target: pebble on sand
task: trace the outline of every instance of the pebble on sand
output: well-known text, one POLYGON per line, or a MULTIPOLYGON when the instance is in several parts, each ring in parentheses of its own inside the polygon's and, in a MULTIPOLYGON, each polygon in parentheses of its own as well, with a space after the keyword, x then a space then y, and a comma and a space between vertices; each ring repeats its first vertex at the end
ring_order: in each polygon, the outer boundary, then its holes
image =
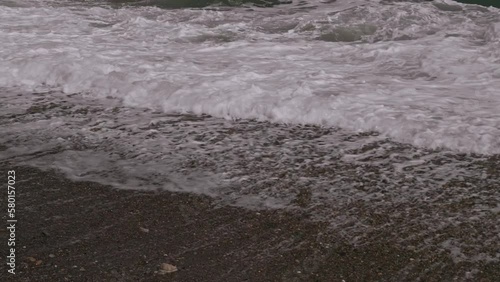
POLYGON ((176 272, 178 270, 176 266, 166 263, 162 263, 161 266, 161 270, 160 268, 159 274, 163 274, 176 272))

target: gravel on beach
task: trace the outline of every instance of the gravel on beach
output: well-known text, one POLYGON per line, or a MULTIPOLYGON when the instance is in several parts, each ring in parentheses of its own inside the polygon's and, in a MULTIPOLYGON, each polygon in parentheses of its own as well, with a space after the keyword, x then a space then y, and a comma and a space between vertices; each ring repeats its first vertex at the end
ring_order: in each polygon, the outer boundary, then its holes
POLYGON ((475 273, 468 272, 468 263, 454 263, 448 254, 440 252, 428 252, 424 257, 419 250, 395 246, 384 238, 384 234, 397 231, 397 226, 389 225, 376 233, 381 237, 371 244, 359 246, 349 244, 342 235, 329 231, 328 223, 311 220, 308 214, 297 210, 250 210, 218 204, 208 197, 186 193, 160 192, 144 192, 120 190, 90 182, 72 182, 56 172, 3 163, 1 170, 14 169, 18 178, 17 188, 18 225, 17 236, 17 267, 14 281, 404 281, 469 281, 473 274, 474 281, 493 281, 500 276, 500 268, 497 262, 476 265, 475 273), (410 262, 418 265, 405 273, 405 268, 410 262), (164 267, 174 267, 173 271, 164 271, 164 267))

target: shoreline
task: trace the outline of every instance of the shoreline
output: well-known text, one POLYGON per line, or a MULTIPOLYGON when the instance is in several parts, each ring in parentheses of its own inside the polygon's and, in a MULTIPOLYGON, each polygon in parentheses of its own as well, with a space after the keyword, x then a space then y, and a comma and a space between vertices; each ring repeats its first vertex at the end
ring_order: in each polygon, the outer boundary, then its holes
MULTIPOLYGON (((500 10, 480 6, 418 0, 345 1, 309 0, 263 9, 232 0, 153 0, 63 1, 8 1, 0 9, 3 34, 0 73, 0 164, 4 190, 2 205, 4 270, 0 271, 0 281, 181 281, 332 282, 373 281, 500 282, 500 111, 500 49, 500 10), (202 2, 230 2, 238 7, 185 8, 202 2)), ((244 0, 256 3, 284 3, 290 0, 244 0)))
POLYGON ((35 168, 3 163, 2 173, 14 168, 19 178, 17 200, 18 213, 16 281, 387 281, 470 281, 491 281, 500 276, 500 265, 495 262, 476 265, 477 271, 470 273, 470 264, 454 263, 449 255, 437 252, 425 257, 419 257, 419 251, 392 245, 384 239, 384 233, 397 231, 397 225, 376 232, 380 237, 372 243, 359 246, 352 245, 339 234, 329 229, 326 222, 313 221, 307 213, 290 210, 248 210, 239 207, 221 206, 208 197, 184 193, 163 192, 145 192, 122 190, 90 182, 74 182, 53 171, 45 172, 35 168), (161 263, 174 264, 179 270, 173 273, 159 274, 161 263), (417 267, 406 269, 409 262, 417 267))

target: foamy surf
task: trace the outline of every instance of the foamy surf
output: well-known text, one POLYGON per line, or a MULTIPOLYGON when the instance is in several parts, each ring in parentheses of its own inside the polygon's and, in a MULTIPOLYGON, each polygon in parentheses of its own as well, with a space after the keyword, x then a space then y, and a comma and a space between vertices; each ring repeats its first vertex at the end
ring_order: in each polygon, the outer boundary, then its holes
POLYGON ((31 90, 42 87, 60 90, 67 94, 80 93, 96 98, 114 97, 120 99, 126 106, 151 108, 169 113, 209 114, 216 117, 254 119, 281 123, 310 124, 338 127, 357 132, 375 131, 395 141, 430 149, 445 148, 459 152, 500 154, 500 54, 498 50, 500 13, 497 9, 451 3, 395 3, 388 5, 362 1, 329 5, 318 1, 316 10, 284 5, 268 9, 233 8, 229 11, 196 9, 166 10, 153 7, 129 7, 121 8, 68 6, 66 2, 36 1, 36 5, 22 7, 0 6, 1 44, 0 86, 31 90))
MULTIPOLYGON (((384 236, 395 246, 409 246, 423 252, 438 253, 473 270, 486 263, 494 264, 499 262, 500 256, 498 252, 500 182, 499 161, 498 155, 461 154, 451 150, 430 150, 392 141, 376 132, 358 133, 344 129, 306 125, 287 125, 243 119, 235 121, 202 115, 184 114, 169 114, 159 111, 123 106, 122 101, 111 97, 105 100, 53 91, 24 93, 17 89, 1 89, 0 124, 2 131, 0 138, 0 162, 33 166, 60 171, 73 180, 98 182, 118 188, 150 191, 163 190, 209 195, 221 204, 237 205, 251 210, 272 209, 276 208, 303 213, 313 220, 328 223, 332 231, 343 235, 344 239, 356 247, 377 242, 377 235, 389 226, 397 231, 384 236)), ((418 271, 418 262, 408 262, 408 270, 418 271)))

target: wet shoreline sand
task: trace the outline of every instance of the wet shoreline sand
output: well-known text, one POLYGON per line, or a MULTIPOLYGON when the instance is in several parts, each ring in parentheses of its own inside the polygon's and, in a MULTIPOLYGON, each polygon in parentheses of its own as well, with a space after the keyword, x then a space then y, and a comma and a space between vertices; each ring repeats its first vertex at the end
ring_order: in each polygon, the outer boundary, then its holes
MULTIPOLYGON (((471 266, 466 263, 454 263, 447 253, 427 251, 423 258, 421 251, 396 245, 386 240, 384 235, 399 231, 396 225, 389 224, 373 233, 379 237, 367 244, 356 246, 328 227, 328 223, 311 220, 309 213, 298 210, 252 210, 221 205, 208 197, 184 193, 160 192, 144 192, 120 190, 90 182, 73 182, 56 172, 2 163, 2 173, 14 168, 17 174, 18 236, 16 281, 343 281, 469 281, 492 281, 500 275, 500 268, 497 262, 475 264, 475 273, 470 273, 471 266), (159 274, 161 263, 171 263, 179 269, 176 273, 159 274), (406 268, 410 263, 416 267, 406 268)), ((454 234, 442 234, 445 238, 454 234)))

